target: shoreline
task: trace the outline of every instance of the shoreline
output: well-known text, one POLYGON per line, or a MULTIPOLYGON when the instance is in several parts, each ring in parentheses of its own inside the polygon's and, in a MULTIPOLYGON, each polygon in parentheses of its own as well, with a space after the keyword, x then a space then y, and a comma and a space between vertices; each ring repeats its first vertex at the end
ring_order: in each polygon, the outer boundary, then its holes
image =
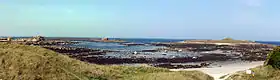
MULTIPOLYGON (((71 40, 98 40, 96 39, 81 39, 77 38, 71 39, 66 38, 60 39, 59 38, 55 39, 50 39, 40 36, 31 38, 25 38, 12 40, 9 38, 7 38, 8 41, 21 44, 28 45, 40 46, 42 47, 68 56, 86 62, 98 64, 122 64, 126 63, 130 64, 137 63, 144 63, 155 64, 156 67, 168 68, 170 69, 191 68, 195 68, 207 66, 212 63, 204 63, 210 61, 224 61, 242 59, 240 60, 257 61, 261 61, 265 60, 268 53, 272 50, 274 46, 259 43, 251 44, 252 42, 247 41, 235 40, 186 40, 182 43, 174 42, 167 43, 163 42, 154 43, 150 43, 146 45, 130 42, 132 43, 124 43, 126 44, 118 43, 112 45, 102 42, 98 44, 93 44, 85 43, 89 45, 78 45, 84 42, 74 41, 71 40), (124 49, 124 51, 117 50, 117 51, 112 50, 108 49, 97 49, 101 46, 107 47, 104 45, 111 45, 108 47, 117 48, 121 45, 126 47, 119 47, 124 49), (203 64, 193 65, 175 64, 171 63, 184 63, 188 62, 203 62, 203 64), (150 48, 153 46, 156 47, 160 46, 165 48, 149 49, 144 48, 150 48), (243 42, 247 42, 249 44, 243 44, 243 42), (157 64, 159 63, 168 63, 166 64, 157 64), (95 45, 95 47, 91 47, 91 45, 95 45), (212 44, 216 42, 218 44, 212 44), (227 42, 229 44, 223 44, 227 42), (150 45, 151 47, 146 47, 150 45), (237 45, 230 45, 235 44, 237 45)), ((110 41, 109 38, 104 38, 99 41, 110 41)))

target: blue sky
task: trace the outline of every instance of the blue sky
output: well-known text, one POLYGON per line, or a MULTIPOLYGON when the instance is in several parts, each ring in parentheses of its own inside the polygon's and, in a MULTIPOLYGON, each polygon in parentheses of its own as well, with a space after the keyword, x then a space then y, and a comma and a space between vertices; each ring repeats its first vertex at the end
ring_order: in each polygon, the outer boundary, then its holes
POLYGON ((236 39, 257 40, 280 40, 280 35, 277 30, 280 30, 280 11, 279 0, 0 0, 0 30, 1 28, 0 36, 33 36, 39 34, 45 36, 88 37, 112 37, 135 38, 173 38, 196 39, 220 39, 226 37, 231 37, 236 39))

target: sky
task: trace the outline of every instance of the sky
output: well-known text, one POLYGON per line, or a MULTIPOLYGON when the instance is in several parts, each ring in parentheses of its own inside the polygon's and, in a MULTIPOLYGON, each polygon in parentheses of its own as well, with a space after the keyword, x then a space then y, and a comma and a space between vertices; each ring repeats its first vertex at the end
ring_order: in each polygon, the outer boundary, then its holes
POLYGON ((280 35, 278 32, 280 29, 280 12, 279 7, 280 0, 0 0, 0 36, 31 36, 38 35, 54 37, 102 37, 125 38, 171 38, 194 39, 221 39, 225 37, 230 37, 235 39, 280 41, 280 35))

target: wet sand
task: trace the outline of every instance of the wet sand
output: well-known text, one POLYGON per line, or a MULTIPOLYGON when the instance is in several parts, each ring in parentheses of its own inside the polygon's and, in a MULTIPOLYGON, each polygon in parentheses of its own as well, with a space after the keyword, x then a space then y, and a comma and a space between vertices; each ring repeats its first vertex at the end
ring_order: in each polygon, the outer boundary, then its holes
MULTIPOLYGON (((213 68, 201 68, 185 69, 169 69, 172 71, 187 71, 196 70, 201 71, 205 73, 210 75, 210 76, 214 77, 215 80, 225 80, 223 79, 218 79, 221 77, 225 75, 226 75, 230 74, 229 75, 233 74, 238 71, 242 71, 252 68, 262 65, 263 65, 264 61, 255 61, 251 62, 247 61, 246 62, 242 61, 238 62, 224 64, 221 64, 221 67, 214 66, 213 68)), ((225 78, 226 79, 228 76, 225 78)))

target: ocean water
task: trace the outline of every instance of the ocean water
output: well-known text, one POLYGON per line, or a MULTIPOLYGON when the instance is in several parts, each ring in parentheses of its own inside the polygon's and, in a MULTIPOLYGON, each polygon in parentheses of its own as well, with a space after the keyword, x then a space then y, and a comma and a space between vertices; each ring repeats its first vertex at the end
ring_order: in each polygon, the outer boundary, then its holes
POLYGON ((145 38, 147 39, 139 38, 112 38, 115 40, 123 40, 128 42, 139 43, 149 43, 162 42, 178 42, 183 41, 188 39, 151 39, 145 38))
POLYGON ((270 44, 280 46, 280 41, 257 41, 255 42, 266 44, 270 44))
MULTIPOLYGON (((82 41, 81 43, 72 45, 70 46, 79 47, 93 48, 102 49, 110 50, 125 51, 136 51, 147 50, 151 50, 159 48, 163 48, 163 46, 153 46, 149 45, 133 46, 128 46, 122 45, 119 43, 111 43, 105 42, 107 43, 101 42, 92 42, 82 41)), ((185 40, 181 39, 149 39, 133 38, 113 38, 113 40, 123 40, 127 42, 136 43, 142 43, 147 44, 159 42, 180 42, 185 40)), ((266 44, 271 44, 280 46, 280 40, 279 42, 275 41, 257 41, 255 42, 266 44)))
POLYGON ((150 58, 164 58, 179 57, 196 56, 200 56, 200 55, 189 53, 190 54, 186 54, 187 52, 151 52, 140 52, 143 50, 154 50, 160 48, 164 48, 164 46, 155 46, 149 45, 149 43, 162 42, 180 42, 185 40, 171 39, 126 39, 116 38, 113 40, 123 40, 130 43, 143 43, 148 45, 129 46, 123 45, 119 43, 97 42, 92 42, 82 41, 81 43, 77 44, 70 45, 70 46, 75 47, 81 47, 92 48, 106 50, 120 51, 118 52, 113 52, 107 53, 104 55, 102 56, 106 56, 122 58, 126 58, 134 56, 150 58), (138 52, 137 55, 133 54, 135 51, 138 52))
POLYGON ((111 40, 123 40, 129 43, 141 43, 146 44, 148 45, 134 46, 128 46, 122 45, 119 43, 98 42, 92 42, 82 41, 81 43, 72 45, 70 46, 79 47, 93 48, 109 50, 126 51, 136 51, 147 50, 151 50, 159 48, 163 48, 163 46, 153 46, 149 45, 150 43, 161 42, 180 42, 185 40, 175 39, 143 39, 137 38, 139 39, 133 38, 135 39, 123 38, 114 38, 111 40))
POLYGON ((83 47, 90 48, 101 49, 106 50, 121 51, 136 51, 147 50, 151 50, 159 48, 164 48, 161 46, 152 46, 148 45, 134 46, 128 46, 122 45, 119 43, 111 43, 95 42, 82 42, 78 44, 70 45, 73 47, 83 47))

